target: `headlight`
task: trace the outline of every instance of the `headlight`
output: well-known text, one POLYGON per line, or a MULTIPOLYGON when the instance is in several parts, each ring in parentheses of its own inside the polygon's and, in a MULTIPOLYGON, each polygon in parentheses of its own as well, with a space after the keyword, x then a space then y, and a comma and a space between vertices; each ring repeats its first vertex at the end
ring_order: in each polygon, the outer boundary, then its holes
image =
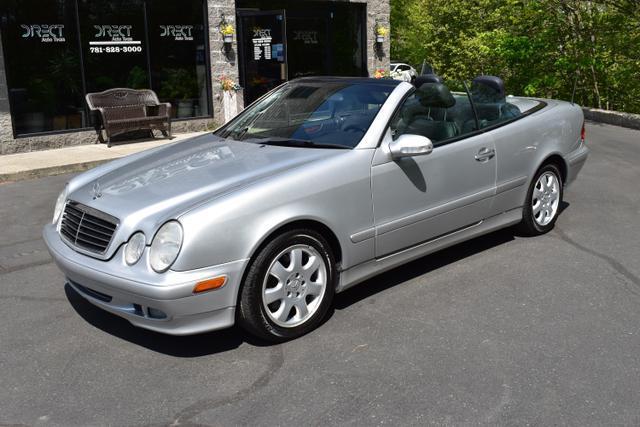
POLYGON ((60 217, 64 208, 67 196, 68 196, 68 187, 65 186, 64 190, 60 193, 56 201, 52 222, 54 224, 56 224, 60 217))
POLYGON ((177 257, 182 245, 183 233, 181 225, 176 221, 169 221, 160 228, 153 239, 149 254, 151 267, 158 273, 166 271, 173 263, 177 257))
POLYGON ((145 235, 141 232, 137 232, 131 237, 125 247, 125 260, 128 265, 133 265, 138 262, 144 251, 146 243, 145 235))

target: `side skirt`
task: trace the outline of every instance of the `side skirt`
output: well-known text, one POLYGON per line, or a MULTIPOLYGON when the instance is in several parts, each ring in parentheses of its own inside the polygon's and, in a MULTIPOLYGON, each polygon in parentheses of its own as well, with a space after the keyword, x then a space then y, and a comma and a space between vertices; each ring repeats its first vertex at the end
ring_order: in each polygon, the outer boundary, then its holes
POLYGON ((336 291, 341 292, 371 277, 419 258, 470 239, 519 223, 522 219, 523 212, 522 208, 517 208, 489 218, 480 222, 401 251, 354 266, 347 270, 341 272, 340 281, 336 291))

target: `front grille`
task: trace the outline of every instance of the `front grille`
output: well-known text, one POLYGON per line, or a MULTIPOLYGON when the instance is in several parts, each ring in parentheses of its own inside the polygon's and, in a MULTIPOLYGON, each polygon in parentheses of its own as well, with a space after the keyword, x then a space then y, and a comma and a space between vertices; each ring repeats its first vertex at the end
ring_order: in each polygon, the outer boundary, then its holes
POLYGON ((60 228, 60 232, 63 237, 72 244, 80 248, 99 254, 103 254, 108 247, 119 221, 112 216, 76 202, 69 201, 65 207, 60 228))

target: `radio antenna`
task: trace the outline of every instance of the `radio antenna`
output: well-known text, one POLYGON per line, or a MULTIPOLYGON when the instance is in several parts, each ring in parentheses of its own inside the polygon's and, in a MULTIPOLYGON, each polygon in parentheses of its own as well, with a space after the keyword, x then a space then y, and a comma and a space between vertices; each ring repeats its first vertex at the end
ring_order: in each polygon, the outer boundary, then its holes
POLYGON ((580 73, 579 69, 577 69, 575 74, 573 86, 571 101, 571 104, 574 105, 575 93, 576 93, 577 85, 577 81, 580 74, 580 73))

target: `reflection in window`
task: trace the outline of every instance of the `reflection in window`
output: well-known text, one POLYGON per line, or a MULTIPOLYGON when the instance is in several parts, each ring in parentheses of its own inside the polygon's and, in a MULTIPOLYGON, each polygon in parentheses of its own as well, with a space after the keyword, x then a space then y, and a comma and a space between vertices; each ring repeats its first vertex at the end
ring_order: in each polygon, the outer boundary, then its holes
POLYGON ((0 13, 7 79, 14 129, 16 134, 25 134, 79 128, 86 126, 86 112, 84 106, 83 93, 75 18, 75 1, 65 0, 1 0, 0 13))
POLYGON ((351 148, 356 146, 367 131, 382 106, 395 86, 393 82, 382 82, 374 84, 354 84, 338 81, 302 81, 285 85, 242 112, 235 120, 215 133, 221 137, 239 140, 254 138, 288 138, 307 141, 311 143, 339 145, 351 148))

